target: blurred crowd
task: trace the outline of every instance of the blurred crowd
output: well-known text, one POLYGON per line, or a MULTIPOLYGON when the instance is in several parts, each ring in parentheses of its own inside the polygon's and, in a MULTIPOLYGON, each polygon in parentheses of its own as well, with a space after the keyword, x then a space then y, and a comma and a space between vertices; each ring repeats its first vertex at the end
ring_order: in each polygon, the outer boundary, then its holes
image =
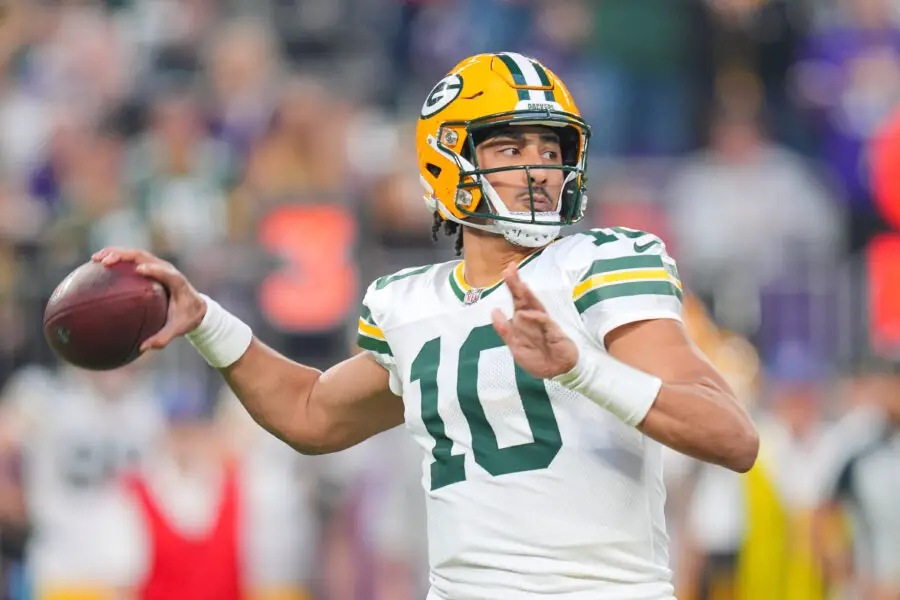
MULTIPOLYGON (((672 554, 679 599, 900 599, 900 192, 891 175, 900 170, 900 6, 897 0, 4 0, 0 8, 0 558, 6 599, 95 600, 144 598, 140 582, 160 566, 151 556, 163 546, 184 564, 246 589, 245 599, 417 599, 428 589, 419 456, 399 429, 332 457, 301 457, 254 425, 221 381, 183 342, 114 373, 88 373, 58 365, 42 337, 42 309, 59 280, 107 244, 147 248, 174 262, 195 284, 250 324, 262 339, 294 359, 323 369, 353 352, 360 295, 370 280, 403 267, 453 259, 452 239, 431 240, 432 217, 423 207, 412 134, 421 103, 431 86, 464 56, 483 51, 518 51, 542 60, 566 82, 593 129, 588 216, 579 228, 618 225, 650 230, 664 238, 689 290, 685 317, 694 339, 730 379, 760 424, 763 448, 758 466, 743 478, 672 454, 667 468, 672 554)), ((155 598, 180 597, 157 589, 155 598)))

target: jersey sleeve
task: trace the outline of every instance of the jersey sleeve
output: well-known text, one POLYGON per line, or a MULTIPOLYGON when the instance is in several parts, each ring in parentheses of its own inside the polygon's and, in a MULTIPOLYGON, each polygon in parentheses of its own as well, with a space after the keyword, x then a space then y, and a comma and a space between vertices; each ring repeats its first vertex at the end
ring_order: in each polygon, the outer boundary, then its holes
POLYGON ((655 235, 640 231, 617 228, 597 237, 585 255, 585 265, 579 272, 572 293, 572 299, 588 330, 603 347, 607 334, 620 326, 641 320, 664 319, 682 320, 682 286, 675 261, 667 254, 664 242, 655 235))
POLYGON ((373 302, 372 297, 374 286, 369 288, 369 290, 363 300, 358 325, 357 344, 362 350, 370 353, 378 363, 388 370, 390 377, 390 387, 392 392, 398 396, 402 395, 402 384, 390 345, 385 337, 384 333, 370 307, 373 302))

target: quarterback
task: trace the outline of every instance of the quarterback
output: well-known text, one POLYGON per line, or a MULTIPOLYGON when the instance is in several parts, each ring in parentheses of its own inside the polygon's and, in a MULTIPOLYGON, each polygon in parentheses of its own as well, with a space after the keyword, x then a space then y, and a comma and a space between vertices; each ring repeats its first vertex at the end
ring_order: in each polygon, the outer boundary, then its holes
POLYGON ((372 282, 362 300, 358 344, 364 351, 324 372, 295 363, 256 340, 248 326, 192 286, 173 266, 142 250, 107 248, 92 257, 108 265, 124 259, 168 287, 171 300, 166 327, 145 342, 143 350, 162 348, 184 334, 211 366, 218 369, 256 422, 303 454, 336 453, 403 422, 422 449, 431 567, 429 600, 499 600, 546 597, 564 600, 663 600, 673 598, 664 511, 661 446, 741 472, 751 469, 758 451, 757 431, 723 379, 687 338, 681 322, 682 283, 661 239, 647 232, 613 227, 561 236, 561 228, 582 219, 586 204, 586 162, 590 131, 564 84, 541 63, 513 52, 468 57, 439 81, 426 98, 419 115, 416 144, 426 206, 435 214, 435 230, 458 235, 457 249, 463 260, 406 269, 372 282))

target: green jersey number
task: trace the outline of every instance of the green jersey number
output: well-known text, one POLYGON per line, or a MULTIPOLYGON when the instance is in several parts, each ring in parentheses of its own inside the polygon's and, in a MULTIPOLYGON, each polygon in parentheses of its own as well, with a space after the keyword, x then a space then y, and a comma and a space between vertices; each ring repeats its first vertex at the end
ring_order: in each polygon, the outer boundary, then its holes
MULTIPOLYGON (((477 390, 479 360, 481 353, 504 345, 491 324, 473 329, 459 349, 459 354, 456 390, 461 409, 470 428, 474 458, 478 464, 493 476, 547 468, 562 446, 559 428, 543 381, 533 377, 516 365, 515 380, 526 418, 533 435, 533 442, 503 448, 499 447, 496 435, 487 418, 477 390)), ((442 339, 438 337, 427 342, 412 362, 411 379, 420 383, 422 419, 428 432, 436 440, 432 453, 435 462, 431 466, 431 491, 466 479, 463 454, 451 455, 452 441, 446 434, 444 423, 438 411, 438 375, 442 339)))

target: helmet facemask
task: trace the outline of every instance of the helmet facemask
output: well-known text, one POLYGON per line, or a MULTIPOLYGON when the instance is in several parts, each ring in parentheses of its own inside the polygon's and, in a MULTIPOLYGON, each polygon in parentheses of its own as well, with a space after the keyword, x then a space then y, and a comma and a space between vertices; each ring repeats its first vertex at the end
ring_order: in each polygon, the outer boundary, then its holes
POLYGON ((510 242, 521 246, 536 247, 545 245, 557 237, 562 226, 578 222, 583 218, 586 199, 586 159, 590 129, 580 117, 568 114, 516 111, 477 119, 466 122, 446 122, 431 142, 436 149, 456 162, 460 173, 456 196, 456 208, 470 219, 460 220, 445 210, 440 210, 444 217, 463 224, 503 235, 510 242), (536 164, 483 168, 478 164, 476 147, 498 129, 519 125, 537 125, 551 128, 559 135, 562 158, 561 165, 536 164), (493 173, 524 169, 528 186, 530 211, 511 211, 485 177, 493 173), (533 182, 529 172, 533 169, 564 171, 564 181, 553 211, 535 211, 533 182), (463 129, 466 133, 465 145, 460 155, 441 142, 463 129))

